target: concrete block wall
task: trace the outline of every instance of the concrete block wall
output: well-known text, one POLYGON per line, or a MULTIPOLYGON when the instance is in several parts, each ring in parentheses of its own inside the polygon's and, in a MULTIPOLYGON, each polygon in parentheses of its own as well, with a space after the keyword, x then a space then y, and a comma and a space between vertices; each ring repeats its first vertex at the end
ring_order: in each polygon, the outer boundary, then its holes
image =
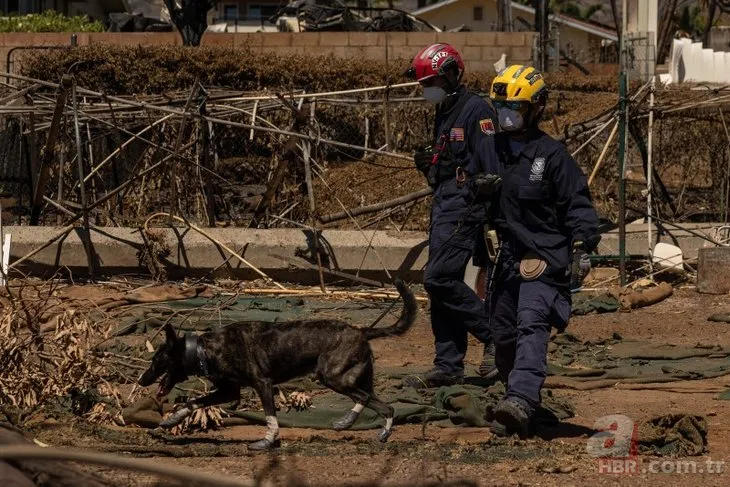
MULTIPOLYGON (((422 47, 434 42, 448 42, 460 50, 470 71, 493 71, 493 65, 505 52, 508 63, 532 63, 532 47, 536 33, 514 32, 465 32, 461 33, 393 32, 381 33, 359 32, 330 32, 278 33, 206 33, 203 37, 203 45, 242 48, 270 52, 283 55, 292 54, 327 56, 350 59, 395 60, 410 60, 422 47)), ((77 45, 108 44, 132 46, 141 45, 181 45, 180 35, 176 33, 77 33, 77 45)), ((0 35, 0 62, 5 73, 8 52, 15 46, 71 46, 71 33, 11 33, 0 35)), ((14 52, 12 56, 11 70, 16 73, 21 52, 14 52)))

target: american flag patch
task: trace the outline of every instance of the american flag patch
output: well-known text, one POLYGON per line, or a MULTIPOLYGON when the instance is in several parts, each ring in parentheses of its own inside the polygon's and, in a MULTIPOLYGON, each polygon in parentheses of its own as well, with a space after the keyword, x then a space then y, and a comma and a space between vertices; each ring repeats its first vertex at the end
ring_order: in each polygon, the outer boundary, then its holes
POLYGON ((464 129, 462 128, 452 128, 450 132, 450 140, 455 141, 464 141, 464 129))

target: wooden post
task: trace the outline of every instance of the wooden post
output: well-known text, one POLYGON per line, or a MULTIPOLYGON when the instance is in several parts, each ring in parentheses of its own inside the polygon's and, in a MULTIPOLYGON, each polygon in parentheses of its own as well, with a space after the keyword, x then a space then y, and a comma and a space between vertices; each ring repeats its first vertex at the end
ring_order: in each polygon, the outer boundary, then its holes
MULTIPOLYGON (((313 189, 311 170, 311 151, 312 149, 310 140, 303 140, 302 144, 305 173, 305 179, 310 206, 310 224, 313 230, 313 236, 314 252, 317 262, 320 280, 321 291, 326 294, 326 289, 324 279, 320 252, 319 237, 319 231, 316 227, 316 207, 313 189)), ((312 129, 315 121, 316 103, 314 99, 311 104, 310 115, 311 122, 309 129, 310 135, 315 135, 312 129)))
MULTIPOLYGON (((260 101, 256 100, 253 107, 252 114, 251 123, 252 127, 255 126, 256 122, 257 113, 259 102, 260 101)), ((249 140, 253 142, 254 136, 254 132, 255 132, 253 128, 251 128, 249 136, 249 140)))
POLYGON ((76 88, 76 82, 74 78, 72 81, 72 92, 73 114, 77 153, 77 163, 82 211, 83 221, 83 231, 81 237, 87 254, 89 275, 91 280, 95 280, 96 275, 95 256, 90 236, 89 211, 87 204, 84 176, 84 168, 83 164, 84 158, 84 147, 82 143, 81 135, 78 116, 78 102, 76 88))
MULTIPOLYGON (((58 187, 56 201, 63 201, 63 179, 65 168, 65 164, 66 154, 64 150, 58 152, 58 165, 59 169, 58 178, 58 187)), ((61 226, 63 223, 63 216, 59 213, 56 220, 58 226, 61 226)))
POLYGON ((29 150, 28 154, 30 159, 30 171, 31 187, 35 189, 39 175, 40 166, 37 145, 37 135, 35 129, 35 114, 31 113, 29 116, 29 128, 28 145, 29 150))
POLYGON ((53 158, 56 140, 58 136, 60 125, 69 91, 71 84, 71 77, 64 76, 61 83, 51 124, 46 142, 40 156, 40 167, 37 182, 34 187, 33 194, 33 199, 30 222, 31 225, 38 225, 41 210, 44 203, 43 197, 45 193, 47 184, 50 177, 51 165, 53 158))
MULTIPOLYGON (((190 106, 196 93, 197 93, 199 85, 197 78, 189 94, 179 126, 179 130, 174 149, 174 153, 177 155, 179 153, 188 118, 190 106)), ((172 224, 172 216, 175 216, 177 212, 178 203, 177 185, 175 175, 176 158, 173 158, 168 168, 168 173, 171 185, 170 218, 169 223, 172 224)))
MULTIPOLYGON (((366 149, 368 148, 370 132, 370 121, 368 116, 366 116, 364 122, 364 146, 366 149)), ((366 93, 365 98, 365 100, 368 100, 368 96, 366 93)))
MULTIPOLYGON (((292 160, 296 160, 296 150, 299 137, 290 136, 284 145, 281 155, 274 155, 278 162, 271 180, 268 185, 266 191, 254 212, 254 216, 249 224, 249 228, 256 228, 269 207, 274 197, 276 192, 283 181, 285 175, 287 164, 292 160)), ((281 101, 292 110, 292 114, 293 120, 287 132, 297 131, 306 125, 308 116, 302 114, 299 108, 281 97, 281 101)))
MULTIPOLYGON (((200 119, 198 130, 200 146, 199 155, 199 164, 202 169, 203 187, 206 212, 209 227, 215 227, 215 211, 214 190, 210 173, 206 171, 211 169, 210 165, 211 137, 208 122, 203 118, 200 119)), ((202 102, 200 112, 203 117, 207 116, 207 110, 206 103, 202 102)))

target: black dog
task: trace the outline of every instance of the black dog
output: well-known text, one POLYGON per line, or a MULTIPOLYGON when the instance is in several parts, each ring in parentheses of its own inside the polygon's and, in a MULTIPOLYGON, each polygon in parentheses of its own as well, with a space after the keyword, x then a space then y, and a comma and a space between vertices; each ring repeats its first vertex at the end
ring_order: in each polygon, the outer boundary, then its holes
POLYGON ((390 327, 359 329, 339 320, 317 320, 276 323, 262 322, 243 322, 198 336, 188 333, 184 339, 178 339, 172 325, 165 326, 166 341, 156 352, 148 369, 139 380, 139 385, 148 386, 164 375, 159 386, 158 397, 167 395, 174 386, 192 375, 205 376, 217 387, 212 393, 191 401, 159 425, 165 428, 170 428, 180 423, 196 409, 239 400, 241 387, 250 386, 257 390, 266 416, 268 430, 265 438, 251 445, 251 449, 264 450, 278 445, 278 424, 276 419, 272 386, 314 372, 321 383, 355 401, 355 407, 333 425, 334 430, 343 430, 351 427, 364 407, 368 407, 385 417, 385 428, 378 433, 378 440, 385 442, 391 434, 394 410, 375 396, 373 390, 373 358, 369 340, 384 337, 403 334, 413 325, 417 312, 417 303, 410 289, 398 278, 395 284, 404 303, 403 311, 397 323, 390 327))

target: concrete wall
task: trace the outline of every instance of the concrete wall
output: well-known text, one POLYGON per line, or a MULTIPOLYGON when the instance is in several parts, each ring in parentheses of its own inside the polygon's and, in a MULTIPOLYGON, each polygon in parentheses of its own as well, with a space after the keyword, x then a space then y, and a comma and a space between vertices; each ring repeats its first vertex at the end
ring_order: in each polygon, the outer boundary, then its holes
MULTIPOLYGON (((424 266, 428 258, 427 234, 423 232, 376 231, 365 235, 359 231, 337 230, 323 230, 320 237, 329 250, 330 261, 329 268, 375 280, 390 281, 384 270, 411 281, 422 282, 424 266)), ((316 284, 319 279, 318 271, 301 267, 306 262, 300 255, 312 255, 312 232, 293 229, 264 230, 240 228, 212 228, 206 230, 214 238, 231 248, 246 246, 244 258, 275 280, 316 284)), ((179 229, 159 229, 172 253, 164 262, 171 279, 202 276, 216 269, 214 276, 254 279, 259 276, 233 257, 227 265, 222 265, 229 254, 193 230, 179 229)), ((93 228, 91 238, 102 275, 149 273, 138 264, 137 251, 144 246, 139 228, 93 228)), ((50 278, 57 270, 78 277, 88 274, 87 258, 78 229, 19 265, 16 270, 35 277, 50 278)), ((685 259, 697 258, 699 250, 709 244, 696 234, 712 236, 712 230, 722 223, 683 224, 684 231, 670 228, 671 235, 659 235, 657 227, 652 230, 652 239, 680 246, 685 259)), ((3 231, 12 235, 10 264, 57 236, 58 227, 5 226, 3 231)), ((648 254, 646 223, 631 223, 626 226, 626 254, 644 256, 648 254)), ((618 229, 603 234, 598 251, 601 255, 617 255, 619 247, 618 229)), ((341 279, 326 275, 328 281, 341 279)))
MULTIPOLYGON (((283 55, 302 54, 335 56, 341 58, 352 58, 380 60, 391 59, 411 59, 423 46, 437 41, 451 43, 460 50, 470 71, 493 71, 493 64, 506 52, 508 63, 532 63, 532 47, 535 34, 523 32, 407 33, 401 32, 375 33, 356 32, 295 33, 206 33, 203 37, 203 45, 249 48, 283 55)), ((165 33, 77 33, 78 45, 109 44, 133 46, 140 45, 181 45, 181 38, 177 32, 165 33)), ((29 46, 70 45, 71 34, 52 33, 46 34, 14 33, 0 35, 0 58, 2 72, 6 69, 5 63, 9 49, 18 46, 29 46)), ((11 67, 13 72, 17 71, 18 52, 12 54, 11 67)))

